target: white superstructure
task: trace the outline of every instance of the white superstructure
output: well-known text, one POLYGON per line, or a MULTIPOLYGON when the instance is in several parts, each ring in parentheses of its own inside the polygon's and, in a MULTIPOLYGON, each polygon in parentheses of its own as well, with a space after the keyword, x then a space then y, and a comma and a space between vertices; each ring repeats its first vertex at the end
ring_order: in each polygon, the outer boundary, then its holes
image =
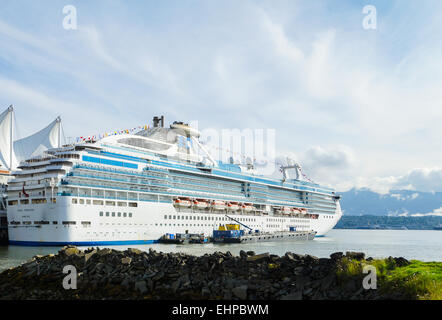
POLYGON ((40 156, 30 158, 20 164, 8 186, 8 226, 10 243, 28 245, 62 245, 66 244, 87 245, 134 244, 153 243, 166 233, 203 233, 210 236, 219 225, 231 222, 231 217, 252 228, 263 232, 288 230, 291 226, 299 230, 313 230, 322 236, 337 223, 341 216, 339 198, 332 189, 298 179, 287 179, 281 180, 255 175, 237 165, 217 162, 208 155, 194 153, 194 148, 200 147, 197 131, 182 123, 175 122, 169 129, 157 125, 134 135, 130 134, 110 136, 96 141, 49 149, 40 156))

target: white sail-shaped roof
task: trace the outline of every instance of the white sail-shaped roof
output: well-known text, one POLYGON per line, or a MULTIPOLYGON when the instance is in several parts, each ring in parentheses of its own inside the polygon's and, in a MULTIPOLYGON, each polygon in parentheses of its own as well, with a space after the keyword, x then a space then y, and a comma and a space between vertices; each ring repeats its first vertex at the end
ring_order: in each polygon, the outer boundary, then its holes
POLYGON ((13 147, 15 155, 16 161, 17 161, 16 166, 20 162, 35 156, 41 155, 45 150, 58 147, 61 145, 60 136, 60 130, 61 122, 60 118, 58 118, 55 120, 45 128, 34 134, 25 138, 15 141, 13 147))
MULTIPOLYGON (((7 110, 0 114, 0 164, 3 169, 9 169, 11 160, 10 153, 11 149, 10 144, 11 146, 11 126, 12 122, 13 110, 10 106, 7 110)), ((13 154, 13 164, 15 159, 13 154)))

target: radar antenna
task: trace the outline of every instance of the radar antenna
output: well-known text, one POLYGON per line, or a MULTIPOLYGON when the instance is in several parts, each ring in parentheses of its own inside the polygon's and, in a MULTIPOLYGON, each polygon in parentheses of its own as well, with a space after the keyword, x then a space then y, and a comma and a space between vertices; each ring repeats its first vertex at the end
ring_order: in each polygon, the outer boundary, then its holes
POLYGON ((283 175, 283 181, 290 179, 288 171, 290 169, 295 169, 296 175, 295 180, 299 180, 301 176, 302 172, 301 171, 301 166, 292 159, 288 157, 287 158, 287 165, 281 165, 280 169, 283 175))

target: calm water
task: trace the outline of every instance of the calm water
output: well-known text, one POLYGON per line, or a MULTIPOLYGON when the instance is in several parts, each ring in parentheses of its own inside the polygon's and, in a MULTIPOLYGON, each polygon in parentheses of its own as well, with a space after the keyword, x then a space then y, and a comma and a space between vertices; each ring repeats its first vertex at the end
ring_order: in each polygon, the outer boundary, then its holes
MULTIPOLYGON (((358 251, 365 252, 367 256, 378 258, 391 256, 396 257, 402 256, 408 259, 415 259, 425 261, 442 261, 442 231, 384 230, 348 230, 336 229, 331 231, 324 237, 316 238, 312 241, 304 242, 267 242, 256 244, 207 244, 175 245, 155 244, 149 245, 129 246, 143 250, 151 248, 158 251, 169 252, 178 251, 196 255, 201 255, 218 251, 229 251, 236 256, 241 249, 248 251, 252 250, 258 253, 268 252, 281 255, 288 251, 303 254, 309 254, 319 257, 328 257, 331 253, 339 251, 358 251)), ((43 254, 56 253, 61 247, 32 247, 6 246, 0 248, 0 271, 20 264, 37 254, 43 254)), ((111 246, 118 250, 126 250, 126 246, 111 246)))

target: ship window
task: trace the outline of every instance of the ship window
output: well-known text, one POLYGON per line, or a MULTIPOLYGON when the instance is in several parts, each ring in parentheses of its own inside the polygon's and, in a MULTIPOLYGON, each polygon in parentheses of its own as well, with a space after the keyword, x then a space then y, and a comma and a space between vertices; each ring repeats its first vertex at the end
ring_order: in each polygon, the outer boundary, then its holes
POLYGON ((103 201, 101 200, 93 200, 93 205, 103 205, 103 201))
POLYGON ((32 203, 35 204, 40 204, 48 202, 45 200, 47 199, 32 199, 32 203))
POLYGON ((25 200, 20 200, 20 204, 29 204, 29 200, 27 199, 25 200))
POLYGON ((77 199, 76 198, 72 198, 72 204, 77 204, 77 199))
POLYGON ((127 203, 125 202, 118 202, 118 206, 122 207, 126 207, 127 205, 127 203))
POLYGON ((115 212, 112 212, 112 217, 115 217, 115 212))
POLYGON ((103 216, 103 212, 102 211, 98 214, 101 216, 103 216))
POLYGON ((129 213, 129 217, 132 217, 132 213, 129 213))
POLYGON ((91 204, 91 200, 86 200, 86 204, 90 204, 89 205, 91 204))
POLYGON ((129 207, 137 207, 138 206, 136 202, 129 202, 129 207))
POLYGON ((127 213, 123 213, 123 217, 126 217, 127 215, 127 213))
POLYGON ((172 219, 172 217, 173 216, 169 215, 169 219, 172 219))
POLYGON ((84 204, 84 199, 80 199, 79 202, 80 204, 84 204))
POLYGON ((167 219, 167 215, 166 216, 165 214, 164 219, 167 219))
POLYGON ((118 212, 118 217, 121 217, 121 212, 118 212))
POLYGON ((54 221, 52 222, 54 225, 58 224, 58 221, 54 221))
POLYGON ((110 216, 109 215, 109 212, 106 212, 106 217, 110 216))

